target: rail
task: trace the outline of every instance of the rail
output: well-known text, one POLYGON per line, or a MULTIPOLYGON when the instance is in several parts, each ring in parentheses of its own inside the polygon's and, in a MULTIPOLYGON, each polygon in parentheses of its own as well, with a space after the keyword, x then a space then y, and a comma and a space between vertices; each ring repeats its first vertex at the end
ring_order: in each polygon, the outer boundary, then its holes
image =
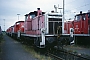
POLYGON ((66 60, 53 54, 49 52, 48 51, 47 55, 53 57, 54 59, 61 60, 66 60))
POLYGON ((49 56, 53 58, 53 59, 60 60, 90 60, 90 57, 84 56, 85 55, 82 56, 81 54, 73 53, 70 52, 62 49, 60 50, 55 49, 57 50, 53 49, 52 49, 48 51, 47 54, 49 56))

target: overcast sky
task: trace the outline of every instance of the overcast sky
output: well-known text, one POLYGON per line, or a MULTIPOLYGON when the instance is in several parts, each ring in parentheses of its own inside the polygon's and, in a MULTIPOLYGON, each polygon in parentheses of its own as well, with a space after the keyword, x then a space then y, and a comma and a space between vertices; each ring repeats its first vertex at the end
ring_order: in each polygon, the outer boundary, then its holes
MULTIPOLYGON (((37 10, 38 7, 40 7, 42 11, 47 12, 51 12, 49 11, 54 10, 54 5, 58 6, 59 3, 59 7, 63 8, 62 7, 63 5, 62 1, 64 0, 0 0, 0 25, 2 28, 3 31, 4 29, 4 18, 5 20, 5 30, 9 27, 15 24, 16 21, 18 21, 18 17, 17 14, 20 14, 19 19, 20 20, 24 20, 24 15, 30 12, 30 11, 34 11, 37 10)), ((73 18, 75 14, 78 13, 80 12, 78 11, 88 12, 86 11, 90 10, 90 0, 65 0, 65 19, 73 18), (76 13, 74 13, 75 11, 76 13)))

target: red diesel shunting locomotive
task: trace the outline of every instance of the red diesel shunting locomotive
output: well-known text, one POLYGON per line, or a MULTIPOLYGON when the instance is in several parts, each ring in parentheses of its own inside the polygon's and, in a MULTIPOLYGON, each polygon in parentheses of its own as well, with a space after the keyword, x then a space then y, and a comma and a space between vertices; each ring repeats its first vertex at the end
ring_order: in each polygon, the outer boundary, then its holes
POLYGON ((33 12, 29 12, 31 13, 25 15, 25 20, 24 27, 25 31, 24 29, 24 34, 21 34, 21 39, 26 40, 24 41, 29 41, 31 44, 31 42, 35 45, 40 48, 44 48, 49 46, 52 47, 58 44, 70 43, 73 39, 73 37, 69 37, 72 35, 68 34, 66 34, 63 32, 64 28, 63 30, 64 24, 63 25, 64 22, 62 18, 62 15, 61 14, 56 12, 46 13, 41 11, 39 7, 38 10, 33 12))
POLYGON ((74 28, 75 32, 73 33, 78 34, 90 34, 90 12, 84 13, 80 12, 82 13, 76 15, 75 18, 74 22, 73 20, 74 26, 74 28))
POLYGON ((8 28, 6 32, 7 32, 8 35, 14 38, 16 38, 20 37, 20 33, 24 33, 24 21, 19 21, 17 22, 12 26, 8 28))
POLYGON ((45 24, 44 23, 44 16, 41 15, 45 13, 43 12, 39 9, 38 11, 30 12, 30 13, 25 15, 25 32, 26 34, 35 35, 39 35, 41 33, 40 29, 43 28, 45 24), (37 12, 38 12, 38 13, 37 14, 37 12), (39 14, 40 14, 40 15, 39 16, 39 14), (36 16, 37 16, 37 17, 36 18, 36 16), (42 16, 42 17, 41 18, 41 16, 42 16), (34 17, 35 17, 35 18, 34 19, 34 17), (38 17, 39 17, 39 18, 38 19, 38 17))
POLYGON ((73 28, 74 29, 75 43, 76 44, 84 44, 82 45, 87 44, 87 45, 90 44, 90 12, 84 13, 83 14, 81 10, 80 14, 75 15, 75 17, 74 21, 71 21, 65 22, 64 27, 65 25, 64 31, 69 34, 70 32, 70 28, 73 28))
MULTIPOLYGON (((62 17, 63 17, 60 13, 56 12, 54 12, 54 11, 50 13, 46 13, 41 11, 39 7, 38 10, 33 12, 29 12, 31 13, 25 15, 25 21, 19 21, 15 23, 16 24, 11 27, 13 28, 11 36, 15 38, 20 38, 20 40, 23 40, 21 41, 26 42, 34 45, 40 48, 50 47, 59 46, 63 44, 69 43, 73 41, 73 31, 70 31, 70 34, 68 34, 64 33, 64 28, 63 30, 64 26, 64 21, 62 17)), ((74 28, 69 29, 71 30, 74 28)), ((7 31, 8 33, 8 28, 7 31)))
POLYGON ((15 23, 16 24, 12 26, 7 29, 7 33, 11 36, 15 37, 16 39, 17 37, 21 40, 25 42, 29 42, 30 44, 34 44, 36 46, 40 48, 51 47, 58 45, 59 46, 58 44, 62 45, 61 44, 71 43, 72 41, 74 42, 73 36, 74 34, 75 40, 75 44, 86 44, 84 43, 88 44, 86 43, 90 44, 89 37, 90 39, 90 12, 84 13, 80 12, 82 13, 76 15, 74 20, 73 21, 63 22, 65 21, 61 18, 63 17, 60 13, 54 12, 54 11, 50 13, 46 13, 41 11, 39 7, 38 10, 25 15, 25 21, 19 21, 15 23))
POLYGON ((70 30, 70 28, 74 28, 74 34, 82 34, 82 35, 86 34, 90 34, 90 12, 84 13, 80 12, 80 14, 77 14, 75 17, 74 21, 71 21, 65 22, 64 26, 65 26, 64 30, 67 31, 65 32, 69 34, 70 32, 69 28, 70 30))
POLYGON ((89 45, 90 45, 90 12, 85 13, 79 12, 81 13, 76 15, 74 20, 73 23, 74 28, 75 32, 74 30, 75 38, 76 42, 75 40, 76 44, 89 45))

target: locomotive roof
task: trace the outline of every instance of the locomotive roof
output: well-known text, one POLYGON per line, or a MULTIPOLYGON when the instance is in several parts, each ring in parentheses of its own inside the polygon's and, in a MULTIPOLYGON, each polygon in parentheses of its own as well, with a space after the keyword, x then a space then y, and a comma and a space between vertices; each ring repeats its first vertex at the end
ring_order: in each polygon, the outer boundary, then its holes
POLYGON ((32 12, 28 13, 31 15, 32 14, 37 14, 37 11, 32 12))
POLYGON ((23 22, 25 21, 18 21, 15 23, 23 22))
MULTIPOLYGON (((33 11, 35 12, 29 12, 31 13, 24 15, 26 16, 34 14, 37 15, 37 11, 33 11)), ((45 12, 42 12, 42 14, 45 14, 45 12)))
POLYGON ((30 12, 29 15, 30 15, 34 14, 37 15, 37 11, 33 11, 35 12, 30 12))
POLYGON ((11 26, 11 27, 15 27, 13 26, 15 25, 11 26))
POLYGON ((90 12, 88 12, 86 13, 78 14, 75 16, 79 15, 90 14, 90 12))
POLYGON ((24 15, 27 16, 28 16, 28 14, 24 15))

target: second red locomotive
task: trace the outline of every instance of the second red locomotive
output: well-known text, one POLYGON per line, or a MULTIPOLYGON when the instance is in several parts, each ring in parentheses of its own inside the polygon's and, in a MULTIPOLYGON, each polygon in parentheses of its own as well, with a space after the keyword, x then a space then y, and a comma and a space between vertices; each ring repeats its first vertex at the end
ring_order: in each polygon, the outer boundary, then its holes
POLYGON ((65 22, 64 27, 65 25, 65 29, 64 29, 66 33, 70 34, 70 28, 73 28, 74 29, 74 33, 73 31, 75 39, 73 40, 75 40, 75 44, 89 45, 90 45, 90 12, 84 13, 83 14, 81 10, 80 14, 75 15, 75 17, 73 21, 71 21, 65 22))

